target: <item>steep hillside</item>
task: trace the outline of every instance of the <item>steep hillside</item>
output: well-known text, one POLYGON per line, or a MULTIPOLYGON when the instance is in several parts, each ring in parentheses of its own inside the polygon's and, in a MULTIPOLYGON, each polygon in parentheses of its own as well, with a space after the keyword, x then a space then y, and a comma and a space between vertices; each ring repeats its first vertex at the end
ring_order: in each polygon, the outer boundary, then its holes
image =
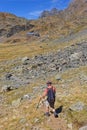
POLYGON ((30 22, 26 19, 18 17, 12 14, 6 13, 0 13, 0 41, 1 41, 5 38, 11 37, 13 35, 20 32, 21 31, 29 30, 30 29, 34 27, 34 25, 30 24, 30 22))
POLYGON ((59 11, 56 9, 52 9, 51 11, 45 12, 46 16, 42 16, 37 20, 29 21, 11 14, 5 13, 0 13, 0 130, 87 130, 87 13, 86 15, 87 0, 74 0, 67 9, 63 11, 59 11), (58 114, 58 118, 55 118, 53 114, 50 111, 50 117, 45 117, 44 113, 45 111, 45 105, 44 101, 39 103, 39 98, 42 93, 47 86, 46 82, 50 80, 57 89, 55 107, 58 114), (27 32, 29 35, 29 31, 31 35, 32 34, 37 32, 37 35, 40 34, 40 37, 36 38, 36 37, 32 38, 26 37, 27 32), (1 44, 4 39, 6 44, 1 44))
POLYGON ((66 19, 70 21, 74 24, 76 25, 74 26, 78 26, 78 28, 82 26, 86 26, 87 22, 87 1, 85 0, 73 0, 69 7, 64 11, 64 15, 66 16, 66 19))
MULTIPOLYGON (((25 129, 26 130, 56 130, 60 129, 65 130, 80 130, 81 127, 86 127, 87 123, 87 67, 87 39, 85 39, 79 42, 74 38, 74 41, 59 44, 58 42, 54 41, 54 46, 52 40, 52 43, 44 44, 39 44, 35 43, 31 44, 20 44, 16 45, 10 44, 6 44, 0 45, 0 82, 0 110, 1 108, 0 115, 0 130, 14 130, 16 129, 21 130, 25 129), (57 89, 56 98, 56 102, 55 106, 58 113, 58 118, 54 118, 52 114, 48 118, 44 116, 45 108, 44 104, 39 103, 39 107, 37 110, 37 106, 39 101, 39 97, 43 91, 46 87, 46 82, 50 79, 53 83, 53 84, 57 89)), ((87 34, 86 37, 87 38, 87 34)))
POLYGON ((66 10, 67 13, 67 12, 70 18, 70 15, 74 15, 74 16, 84 16, 85 15, 87 16, 86 12, 87 13, 87 0, 73 0, 69 6, 66 10), (69 14, 71 14, 69 15, 69 14), (69 13, 68 12, 69 12, 69 13))
POLYGON ((41 32, 43 33, 41 34, 45 34, 49 35, 49 37, 53 39, 66 36, 69 35, 71 35, 80 31, 84 29, 85 27, 87 30, 87 1, 85 0, 80 0, 82 1, 77 0, 73 0, 75 1, 72 1, 68 8, 62 11, 58 11, 57 9, 53 9, 50 11, 46 11, 42 12, 41 17, 37 22, 35 22, 37 28, 35 29, 37 30, 41 32))
POLYGON ((14 41, 19 42, 20 42, 20 39, 26 40, 24 41, 31 40, 26 38, 26 34, 29 32, 38 32, 40 34, 40 38, 39 39, 35 38, 35 39, 32 38, 32 40, 36 40, 44 41, 48 40, 61 38, 70 35, 77 33, 82 30, 87 29, 87 1, 85 0, 73 0, 70 4, 68 8, 62 11, 57 10, 59 9, 53 8, 52 10, 48 11, 43 11, 39 19, 30 21, 23 18, 20 18, 14 15, 6 13, 0 13, 0 42, 2 42, 4 38, 8 38, 6 39, 9 43, 11 41, 12 44, 12 39, 17 39, 16 38, 17 35, 18 38, 18 39, 14 41), (18 34, 14 37, 13 37, 10 39, 9 39, 11 36, 14 36, 14 34, 18 34))

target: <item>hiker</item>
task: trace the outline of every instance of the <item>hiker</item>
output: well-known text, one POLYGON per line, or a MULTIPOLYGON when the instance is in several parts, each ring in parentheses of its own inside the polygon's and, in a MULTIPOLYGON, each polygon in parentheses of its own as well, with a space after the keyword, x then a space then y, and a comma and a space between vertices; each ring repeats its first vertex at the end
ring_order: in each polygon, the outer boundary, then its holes
POLYGON ((54 116, 57 117, 59 116, 57 114, 54 107, 55 101, 56 88, 52 86, 52 82, 48 81, 47 83, 47 87, 40 98, 40 100, 46 97, 47 95, 47 98, 45 102, 46 107, 46 111, 45 115, 48 116, 50 116, 50 111, 49 110, 51 107, 52 111, 51 112, 54 113, 54 116))

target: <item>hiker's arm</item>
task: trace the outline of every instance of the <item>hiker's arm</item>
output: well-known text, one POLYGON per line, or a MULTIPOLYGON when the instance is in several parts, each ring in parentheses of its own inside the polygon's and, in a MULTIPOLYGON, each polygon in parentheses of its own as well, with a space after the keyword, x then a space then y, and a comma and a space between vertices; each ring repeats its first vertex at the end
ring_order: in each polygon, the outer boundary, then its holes
POLYGON ((47 90, 45 90, 43 94, 40 96, 40 100, 41 100, 46 97, 47 93, 47 90))
POLYGON ((54 88, 55 95, 56 93, 56 88, 54 86, 53 90, 54 88))

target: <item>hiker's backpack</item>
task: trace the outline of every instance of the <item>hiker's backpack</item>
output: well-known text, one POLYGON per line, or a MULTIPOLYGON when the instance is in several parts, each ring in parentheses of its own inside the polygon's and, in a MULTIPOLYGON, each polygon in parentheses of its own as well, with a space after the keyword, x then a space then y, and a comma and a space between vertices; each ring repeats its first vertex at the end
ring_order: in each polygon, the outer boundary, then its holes
POLYGON ((55 102, 55 90, 52 88, 54 87, 50 88, 47 88, 47 101, 50 102, 55 102))

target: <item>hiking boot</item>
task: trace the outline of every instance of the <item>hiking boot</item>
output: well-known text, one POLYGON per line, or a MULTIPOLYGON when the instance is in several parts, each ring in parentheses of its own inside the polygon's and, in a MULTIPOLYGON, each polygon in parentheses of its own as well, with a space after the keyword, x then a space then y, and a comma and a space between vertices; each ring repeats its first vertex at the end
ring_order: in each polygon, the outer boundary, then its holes
POLYGON ((54 113, 54 117, 56 117, 57 119, 58 115, 55 111, 54 113))
POLYGON ((48 117, 50 116, 49 112, 46 112, 44 115, 48 117))

